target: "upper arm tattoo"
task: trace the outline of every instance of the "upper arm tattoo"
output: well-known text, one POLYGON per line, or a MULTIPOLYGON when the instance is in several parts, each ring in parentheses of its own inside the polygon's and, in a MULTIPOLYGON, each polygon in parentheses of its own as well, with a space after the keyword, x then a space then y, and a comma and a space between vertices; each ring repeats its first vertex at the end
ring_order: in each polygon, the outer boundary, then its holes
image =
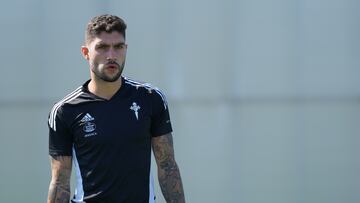
POLYGON ((70 156, 52 156, 51 158, 50 156, 51 168, 52 177, 51 182, 49 188, 48 199, 48 203, 68 203, 70 199, 70 180, 72 164, 72 157, 70 156))
POLYGON ((174 156, 173 141, 171 133, 160 136, 152 138, 152 145, 154 154, 158 167, 158 176, 161 189, 164 196, 167 202, 181 203, 185 202, 184 193, 179 169, 175 160, 174 156))

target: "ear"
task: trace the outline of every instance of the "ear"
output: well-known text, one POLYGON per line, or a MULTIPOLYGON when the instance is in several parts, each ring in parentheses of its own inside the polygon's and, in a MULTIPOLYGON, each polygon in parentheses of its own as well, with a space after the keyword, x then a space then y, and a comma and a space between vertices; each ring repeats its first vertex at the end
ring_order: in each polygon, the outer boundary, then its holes
POLYGON ((81 49, 82 54, 85 59, 88 60, 89 60, 89 50, 86 46, 82 46, 81 49))

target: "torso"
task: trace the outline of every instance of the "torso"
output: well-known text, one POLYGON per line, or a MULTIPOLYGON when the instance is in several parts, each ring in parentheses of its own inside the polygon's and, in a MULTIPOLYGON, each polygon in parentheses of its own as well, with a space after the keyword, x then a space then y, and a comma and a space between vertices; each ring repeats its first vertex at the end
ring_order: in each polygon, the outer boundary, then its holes
MULTIPOLYGON (((153 90, 149 87, 141 85, 126 79, 122 77, 123 83, 118 92, 109 100, 101 98, 89 92, 86 88, 86 82, 84 85, 79 96, 63 104, 60 115, 64 118, 68 131, 72 135, 73 151, 76 169, 79 173, 77 190, 84 191, 84 200, 108 199, 115 202, 144 202, 149 202, 149 185, 151 150, 151 142, 154 118, 154 97, 163 98, 161 94, 153 90)), ((171 131, 171 125, 169 122, 169 126, 165 126, 165 131, 171 131)), ((167 103, 163 100, 165 109, 167 103)))

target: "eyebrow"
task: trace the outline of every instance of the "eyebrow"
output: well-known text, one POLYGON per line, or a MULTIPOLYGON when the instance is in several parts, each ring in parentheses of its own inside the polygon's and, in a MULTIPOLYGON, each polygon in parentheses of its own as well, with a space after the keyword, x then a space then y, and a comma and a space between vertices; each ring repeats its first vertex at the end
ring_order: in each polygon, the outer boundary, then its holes
MULTIPOLYGON (((96 44, 96 46, 109 46, 111 45, 103 42, 98 42, 100 43, 96 44)), ((121 42, 114 44, 114 46, 121 45, 125 45, 125 42, 121 42)))
POLYGON ((114 46, 123 45, 125 45, 125 42, 121 42, 114 44, 114 46))

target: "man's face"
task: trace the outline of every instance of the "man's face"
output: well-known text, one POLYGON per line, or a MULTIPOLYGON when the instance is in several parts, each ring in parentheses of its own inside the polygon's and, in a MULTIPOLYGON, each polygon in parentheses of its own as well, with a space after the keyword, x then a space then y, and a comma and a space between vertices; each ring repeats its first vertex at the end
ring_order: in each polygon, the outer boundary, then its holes
POLYGON ((90 42, 87 43, 86 46, 82 47, 82 52, 85 58, 89 61, 92 79, 102 80, 108 82, 114 82, 118 80, 122 73, 125 64, 127 45, 123 36, 123 35, 116 31, 110 33, 102 32, 90 42))

